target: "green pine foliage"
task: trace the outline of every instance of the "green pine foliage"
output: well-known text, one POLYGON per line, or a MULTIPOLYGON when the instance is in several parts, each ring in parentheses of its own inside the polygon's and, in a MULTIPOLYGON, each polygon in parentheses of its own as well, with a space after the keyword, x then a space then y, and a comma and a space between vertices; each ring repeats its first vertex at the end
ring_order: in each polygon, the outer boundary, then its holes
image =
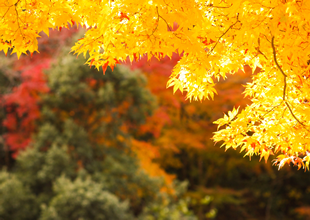
POLYGON ((125 220, 134 218, 129 213, 127 202, 120 202, 116 196, 106 190, 105 189, 104 184, 93 181, 89 175, 85 180, 79 177, 73 181, 61 175, 56 181, 53 188, 55 195, 51 200, 48 206, 43 205, 43 211, 39 220, 56 220, 79 219, 99 220, 120 219, 125 220))
POLYGON ((7 220, 29 220, 34 219, 38 212, 38 204, 36 204, 36 200, 35 196, 31 191, 28 186, 23 183, 16 175, 9 173, 4 170, 0 172, 0 214, 0 219, 7 220))

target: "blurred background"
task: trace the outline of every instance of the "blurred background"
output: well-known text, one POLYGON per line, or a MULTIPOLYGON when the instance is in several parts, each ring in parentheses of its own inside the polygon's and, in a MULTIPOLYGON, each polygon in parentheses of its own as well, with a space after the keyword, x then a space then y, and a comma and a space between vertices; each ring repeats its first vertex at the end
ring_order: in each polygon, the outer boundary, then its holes
POLYGON ((287 166, 278 171, 272 164, 272 158, 266 163, 258 157, 244 158, 242 153, 229 149, 220 148, 221 143, 215 144, 211 138, 217 127, 212 123, 233 107, 246 106, 249 102, 242 94, 244 89, 243 85, 250 81, 251 69, 247 67, 217 84, 218 93, 214 101, 190 102, 185 100, 185 95, 166 88, 166 83, 173 68, 181 56, 175 54, 171 59, 166 57, 160 61, 143 57, 140 61, 134 62, 129 61, 116 67, 113 72, 109 68, 105 74, 84 64, 86 60, 81 56, 77 57, 70 52, 70 47, 84 34, 75 28, 51 31, 49 38, 45 35, 39 39, 39 53, 21 57, 0 55, 0 220, 124 220, 128 219, 149 220, 262 219, 266 220, 279 219, 310 219, 310 174, 291 166, 287 166))

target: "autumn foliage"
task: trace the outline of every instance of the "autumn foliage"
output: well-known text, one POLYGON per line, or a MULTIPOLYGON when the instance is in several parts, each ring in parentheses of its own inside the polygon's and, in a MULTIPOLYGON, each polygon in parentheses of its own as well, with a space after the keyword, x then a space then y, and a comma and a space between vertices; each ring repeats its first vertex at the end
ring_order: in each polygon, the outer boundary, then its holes
POLYGON ((58 1, 34 0, 26 1, 13 0, 0 3, 0 24, 1 40, 0 51, 15 53, 19 56, 24 53, 33 53, 38 50, 38 39, 41 32, 49 33, 49 28, 60 30, 71 25, 84 26, 88 28, 84 36, 72 47, 72 51, 77 54, 89 55, 87 63, 97 68, 102 67, 104 72, 109 65, 112 69, 116 64, 129 58, 132 62, 146 55, 148 59, 170 57, 175 53, 184 55, 174 67, 167 85, 173 87, 174 91, 186 92, 188 100, 201 100, 213 98, 216 93, 215 85, 221 78, 225 79, 227 74, 233 74, 248 64, 254 71, 258 66, 262 71, 252 75, 252 81, 246 85, 245 95, 249 97, 252 103, 243 110, 235 108, 226 116, 216 122, 221 129, 213 137, 215 142, 223 141, 227 148, 240 148, 248 157, 257 154, 266 159, 271 155, 278 155, 276 163, 280 168, 287 163, 292 163, 300 168, 307 168, 310 162, 309 149, 309 114, 308 93, 309 54, 308 49, 310 32, 309 15, 309 1, 276 0, 268 1, 263 0, 195 1, 191 0, 177 1, 164 1, 160 0, 142 1, 121 0, 113 1, 107 0, 102 2, 83 0, 58 1))
MULTIPOLYGON (((179 91, 173 92, 173 88, 166 89, 167 78, 182 56, 174 52, 171 58, 163 57, 160 61, 154 57, 149 60, 147 55, 134 62, 128 58, 126 64, 139 73, 117 68, 112 75, 109 68, 104 76, 93 69, 82 65, 86 61, 61 51, 71 40, 77 38, 73 34, 77 29, 63 29, 59 32, 53 30, 48 37, 40 37, 41 53, 31 56, 23 56, 11 66, 1 66, 0 73, 16 77, 15 89, 3 83, 0 88, 7 87, 2 100, 4 115, 0 114, 0 119, 5 121, 1 131, 6 142, 0 142, 0 146, 7 152, 9 147, 15 159, 6 165, 10 172, 0 171, 0 207, 5 207, 0 214, 0 218, 22 220, 26 215, 31 219, 52 217, 56 210, 58 217, 66 215, 65 219, 71 219, 70 213, 77 213, 75 208, 63 208, 65 203, 80 204, 76 197, 80 197, 89 202, 105 206, 105 196, 113 201, 113 207, 119 207, 117 216, 106 210, 111 219, 125 219, 129 211, 144 220, 151 216, 158 219, 168 216, 173 219, 181 219, 180 215, 193 211, 199 219, 216 219, 285 218, 299 218, 298 214, 307 215, 309 202, 308 175, 291 166, 287 166, 278 171, 268 163, 258 163, 259 159, 264 160, 269 154, 251 157, 251 161, 242 158, 243 154, 231 149, 220 148, 222 142, 215 144, 211 139, 218 126, 211 123, 221 117, 234 107, 242 109, 251 104, 250 100, 242 97, 245 87, 241 85, 251 81, 250 76, 259 74, 259 68, 253 73, 249 66, 241 67, 237 74, 227 75, 228 79, 219 81, 215 87, 218 93, 213 100, 206 100, 199 102, 191 102, 179 91), (179 200, 179 188, 172 183, 176 180, 188 180, 189 191, 184 195, 187 200, 179 200), (130 200, 129 206, 117 201, 130 200), (43 204, 44 209, 40 211, 38 204, 43 204), (44 53, 45 49, 53 53, 44 53), (23 103, 24 99, 31 100, 23 103)), ((84 209, 77 208, 86 216, 92 215, 90 219, 100 218, 103 209, 91 207, 93 212, 88 213, 88 206, 84 209)), ((269 155, 274 160, 276 155, 269 155)), ((0 166, 6 162, 1 160, 0 166)), ((13 58, 7 57, 3 61, 13 58)))

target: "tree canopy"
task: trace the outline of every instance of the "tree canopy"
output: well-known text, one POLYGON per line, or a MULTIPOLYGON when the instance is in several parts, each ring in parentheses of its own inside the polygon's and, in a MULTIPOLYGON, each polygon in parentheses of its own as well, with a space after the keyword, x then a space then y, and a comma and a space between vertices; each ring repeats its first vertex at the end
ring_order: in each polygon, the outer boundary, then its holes
POLYGON ((215 142, 223 141, 226 148, 239 148, 246 151, 246 155, 260 154, 262 158, 268 159, 269 155, 280 154, 275 162, 281 167, 286 163, 292 162, 300 168, 308 168, 310 163, 309 146, 310 115, 309 110, 309 95, 310 53, 308 49, 310 34, 310 2, 306 0, 184 0, 149 0, 145 1, 117 0, 5 0, 0 2, 0 49, 6 53, 10 50, 19 57, 22 53, 35 52, 38 47, 37 39, 42 31, 49 35, 49 28, 60 29, 74 24, 88 27, 85 36, 72 47, 72 51, 77 54, 89 55, 87 63, 98 68, 102 67, 104 72, 109 65, 113 69, 116 63, 123 61, 129 57, 131 61, 140 59, 142 55, 160 58, 178 53, 183 55, 174 68, 167 85, 172 86, 175 90, 185 91, 190 100, 203 100, 207 98, 213 98, 215 81, 234 73, 248 64, 253 70, 260 68, 252 77, 252 81, 246 85, 245 95, 253 102, 243 110, 234 109, 216 122, 222 129, 214 134, 215 142))

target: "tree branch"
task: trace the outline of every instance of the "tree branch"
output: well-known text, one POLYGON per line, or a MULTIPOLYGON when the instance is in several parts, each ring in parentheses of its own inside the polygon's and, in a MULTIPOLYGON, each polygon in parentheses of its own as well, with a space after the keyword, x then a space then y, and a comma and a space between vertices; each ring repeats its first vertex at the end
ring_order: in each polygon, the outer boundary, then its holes
POLYGON ((277 67, 284 77, 284 82, 283 97, 284 102, 286 99, 286 90, 287 84, 286 80, 287 76, 282 69, 279 64, 277 60, 276 54, 276 50, 274 44, 274 35, 271 40, 271 43, 273 51, 273 55, 274 61, 277 67))
POLYGON ((287 101, 285 101, 285 103, 289 110, 291 114, 299 124, 300 124, 308 131, 309 131, 306 126, 306 125, 301 122, 295 115, 292 110, 287 101))
POLYGON ((284 81, 283 96, 283 100, 288 108, 291 114, 296 121, 300 124, 308 131, 309 131, 306 126, 306 125, 301 122, 296 116, 293 112, 291 108, 286 99, 286 95, 287 81, 287 76, 284 72, 280 65, 279 64, 277 60, 276 51, 274 44, 274 35, 271 40, 271 44, 273 51, 273 55, 274 61, 277 67, 283 76, 284 77, 284 81))
POLYGON ((223 36, 235 25, 239 22, 238 18, 237 17, 237 21, 228 28, 218 39, 213 48, 209 51, 208 55, 210 55, 213 51, 223 36))

